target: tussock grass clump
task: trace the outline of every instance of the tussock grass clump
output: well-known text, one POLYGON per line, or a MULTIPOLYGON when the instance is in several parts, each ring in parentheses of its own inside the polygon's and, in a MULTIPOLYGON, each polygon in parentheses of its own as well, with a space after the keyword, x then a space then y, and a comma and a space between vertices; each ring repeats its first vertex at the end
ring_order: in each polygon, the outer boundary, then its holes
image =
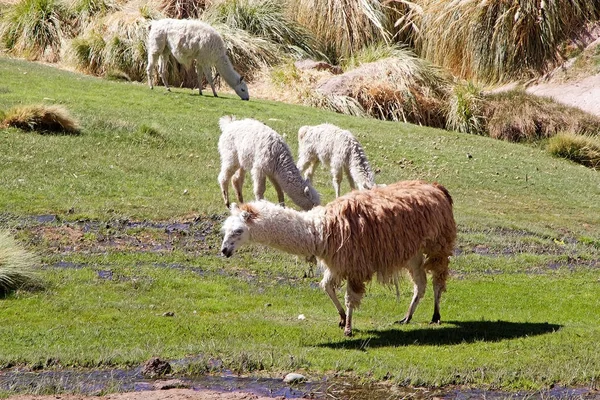
POLYGON ((485 102, 481 89, 471 82, 464 84, 458 84, 454 86, 448 99, 446 111, 446 129, 465 133, 476 134, 485 134, 486 128, 486 122, 483 113, 485 102))
POLYGON ((220 23, 210 24, 222 35, 227 48, 227 52, 234 67, 238 72, 246 78, 250 78, 258 71, 262 68, 272 65, 281 60, 282 54, 278 46, 271 41, 261 37, 255 36, 244 30, 233 27, 220 23))
POLYGON ((450 85, 449 79, 438 69, 406 50, 398 49, 395 57, 386 58, 377 62, 364 64, 357 68, 344 74, 332 78, 318 89, 321 93, 330 98, 345 96, 353 98, 359 104, 366 114, 379 119, 407 122, 436 127, 445 127, 445 121, 444 106, 449 93, 450 85))
POLYGON ((321 45, 320 51, 326 55, 332 62, 336 62, 351 55, 369 44, 383 41, 388 43, 391 39, 389 29, 393 23, 389 19, 383 2, 372 0, 357 1, 339 0, 300 0, 289 3, 289 12, 299 23, 310 31, 321 45))
POLYGON ((370 115, 363 108, 359 101, 349 96, 327 95, 321 93, 317 92, 310 92, 308 96, 304 100, 304 104, 310 106, 336 112, 338 113, 362 117, 369 117, 370 115))
POLYGON ((209 4, 210 6, 210 1, 200 0, 161 0, 158 8, 166 17, 178 19, 187 19, 198 18, 204 11, 209 4))
POLYGON ((536 0, 506 1, 502 0, 441 2, 432 0, 423 0, 416 2, 422 6, 419 12, 411 14, 410 22, 420 27, 415 40, 418 53, 434 63, 447 68, 463 78, 474 78, 487 81, 500 81, 523 77, 544 72, 549 63, 559 61, 561 57, 557 50, 560 44, 583 26, 586 22, 600 18, 600 8, 595 1, 583 0, 564 0, 550 1, 536 0))
POLYGON ((63 106, 55 105, 27 105, 25 106, 17 106, 7 111, 3 121, 3 125, 10 126, 29 131, 37 131, 43 133, 51 132, 69 134, 80 134, 79 124, 63 106))
POLYGON ((535 96, 520 90, 513 90, 503 93, 493 94, 486 96, 486 103, 484 107, 484 116, 487 122, 487 130, 490 137, 515 142, 527 141, 528 142, 549 138, 562 131, 584 134, 597 134, 600 130, 600 119, 577 108, 562 105, 549 98, 535 96))
POLYGON ((213 3, 203 14, 202 19, 211 24, 220 23, 234 29, 239 29, 247 32, 252 35, 268 40, 283 46, 283 52, 300 57, 306 56, 313 57, 319 56, 315 50, 315 42, 312 36, 294 20, 287 17, 285 10, 285 3, 277 0, 224 0, 213 3))
POLYGON ((0 296, 4 296, 18 289, 36 289, 42 287, 42 282, 34 268, 39 264, 39 258, 34 254, 27 251, 20 245, 5 231, 0 231, 0 296))
POLYGON ((53 0, 22 0, 8 8, 5 14, 0 17, 0 36, 2 45, 10 54, 27 58, 31 60, 42 60, 54 62, 59 60, 61 44, 65 36, 69 34, 71 28, 69 24, 71 17, 67 7, 63 3, 53 0))
POLYGON ((86 72, 98 75, 105 75, 110 72, 116 72, 130 80, 140 81, 145 79, 147 58, 146 44, 149 22, 145 17, 149 10, 140 4, 133 2, 126 5, 121 9, 98 18, 88 25, 83 33, 71 41, 70 48, 71 61, 78 68, 86 72))
POLYGON ((560 132, 549 140, 547 147, 548 152, 555 156, 565 158, 593 169, 600 170, 600 138, 597 136, 581 135, 565 132, 560 132))

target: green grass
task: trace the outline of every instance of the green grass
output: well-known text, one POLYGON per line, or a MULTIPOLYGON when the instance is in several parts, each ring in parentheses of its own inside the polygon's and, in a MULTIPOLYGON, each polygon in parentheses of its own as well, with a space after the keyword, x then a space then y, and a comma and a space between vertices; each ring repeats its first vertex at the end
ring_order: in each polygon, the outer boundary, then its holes
MULTIPOLYGON (((15 106, 42 103, 63 105, 81 124, 81 135, 42 135, 13 128, 0 129, 0 226, 9 228, 20 243, 42 255, 43 268, 39 271, 47 285, 45 291, 17 292, 0 301, 0 365, 46 366, 51 359, 63 367, 134 366, 155 355, 169 360, 194 355, 218 358, 233 371, 274 376, 297 369, 315 378, 337 373, 378 381, 387 376, 393 383, 430 386, 457 384, 514 389, 549 388, 552 384, 598 386, 600 322, 594 317, 600 307, 598 292, 600 241, 600 178, 597 172, 551 156, 542 148, 499 141, 485 137, 341 115, 320 110, 253 99, 247 103, 226 92, 216 98, 183 89, 149 91, 146 85, 103 80, 21 61, 0 58, 0 110, 5 111, 15 106), (406 310, 412 289, 407 277, 401 281, 401 303, 395 302, 393 290, 371 283, 365 301, 354 317, 355 337, 346 339, 337 326, 336 310, 316 284, 320 278, 305 278, 308 267, 302 260, 259 246, 249 246, 230 260, 217 256, 220 240, 219 225, 226 213, 218 188, 218 117, 227 114, 257 118, 283 134, 295 154, 297 150, 297 130, 301 125, 332 122, 352 131, 363 145, 380 183, 417 178, 439 181, 452 193, 460 235, 447 292, 442 299, 442 326, 427 326, 432 310, 431 288, 408 326, 392 325, 406 310), (188 232, 170 232, 163 226, 126 226, 125 221, 191 221, 200 219, 188 232), (42 223, 31 216, 56 214, 59 219, 42 223), (111 279, 103 278, 99 271, 111 271, 111 279)), ((320 167, 313 182, 325 201, 334 199, 329 172, 320 167)), ((269 186, 265 197, 274 201, 276 192, 269 186)), ((251 179, 247 179, 245 197, 251 197, 251 179)))

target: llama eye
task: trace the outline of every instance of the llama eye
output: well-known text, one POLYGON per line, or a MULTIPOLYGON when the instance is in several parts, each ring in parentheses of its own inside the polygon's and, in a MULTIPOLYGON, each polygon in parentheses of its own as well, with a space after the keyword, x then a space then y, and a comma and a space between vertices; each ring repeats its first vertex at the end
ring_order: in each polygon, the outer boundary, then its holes
POLYGON ((239 229, 235 229, 233 233, 236 235, 241 235, 243 232, 243 230, 239 229))

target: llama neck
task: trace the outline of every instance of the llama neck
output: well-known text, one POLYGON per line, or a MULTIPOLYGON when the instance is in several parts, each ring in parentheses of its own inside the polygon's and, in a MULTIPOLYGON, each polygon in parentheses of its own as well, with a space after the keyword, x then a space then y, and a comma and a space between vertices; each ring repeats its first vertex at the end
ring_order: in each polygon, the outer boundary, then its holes
POLYGON ((320 227, 319 208, 309 212, 302 212, 265 202, 260 202, 259 209, 260 217, 251 224, 250 229, 250 237, 252 241, 270 246, 289 253, 302 256, 320 255, 322 251, 321 247, 323 242, 320 227))
MULTIPOLYGON (((305 182, 300 172, 297 168, 290 153, 289 152, 289 157, 279 157, 278 162, 274 169, 274 178, 282 189, 292 200, 296 204, 301 206, 309 201, 304 193, 305 182)), ((310 204, 308 208, 313 207, 310 204)))
POLYGON ((371 188, 374 186, 375 180, 373 172, 367 160, 366 155, 363 149, 359 146, 357 142, 354 142, 351 149, 350 166, 353 176, 357 182, 356 183, 365 188, 371 188))
POLYGON ((240 82, 241 77, 234 69, 227 55, 223 54, 217 61, 215 65, 216 69, 220 75, 226 82, 231 88, 235 88, 240 82))

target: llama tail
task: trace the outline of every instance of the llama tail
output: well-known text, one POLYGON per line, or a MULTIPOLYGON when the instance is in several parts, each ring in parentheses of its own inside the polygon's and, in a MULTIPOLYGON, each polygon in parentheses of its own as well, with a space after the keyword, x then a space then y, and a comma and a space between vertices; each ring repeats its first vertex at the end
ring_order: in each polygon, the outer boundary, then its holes
POLYGON ((448 200, 451 206, 453 205, 453 200, 448 190, 443 186, 442 185, 435 182, 433 185, 438 189, 443 192, 446 197, 448 200))
POLYGON ((303 139, 305 135, 310 127, 308 126, 301 126, 298 131, 298 138, 299 140, 303 139))
POLYGON ((224 116, 219 119, 219 125, 222 131, 224 130, 227 125, 233 121, 237 120, 236 119, 233 115, 226 115, 228 116, 224 116))

